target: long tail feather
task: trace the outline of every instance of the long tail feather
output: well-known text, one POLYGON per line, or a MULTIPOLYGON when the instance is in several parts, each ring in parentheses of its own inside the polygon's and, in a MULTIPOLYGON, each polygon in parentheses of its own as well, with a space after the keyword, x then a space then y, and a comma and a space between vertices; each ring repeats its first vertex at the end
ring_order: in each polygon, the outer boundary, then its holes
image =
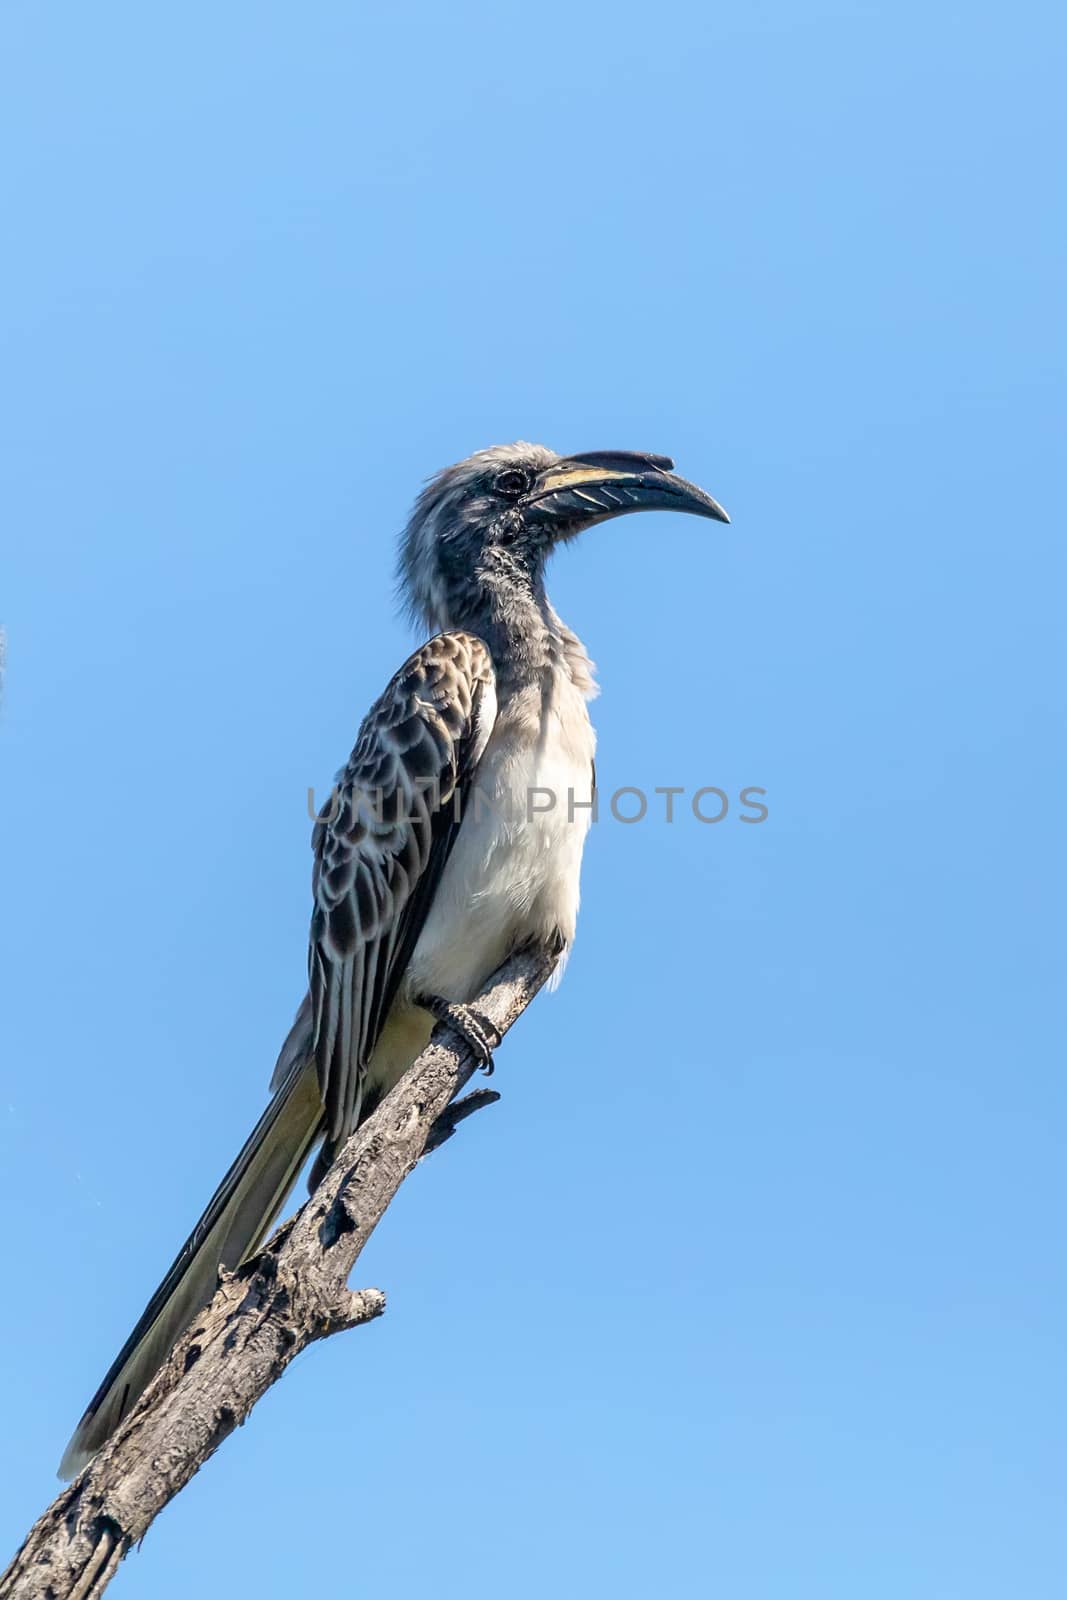
POLYGON ((117 1427, 166 1358, 176 1339, 214 1292, 220 1264, 233 1268, 254 1251, 265 1237, 293 1185, 319 1131, 323 1110, 314 1065, 305 1057, 293 1056, 286 1064, 284 1051, 279 1067, 288 1066, 268 1106, 120 1352, 75 1431, 60 1464, 60 1478, 74 1477, 117 1427))

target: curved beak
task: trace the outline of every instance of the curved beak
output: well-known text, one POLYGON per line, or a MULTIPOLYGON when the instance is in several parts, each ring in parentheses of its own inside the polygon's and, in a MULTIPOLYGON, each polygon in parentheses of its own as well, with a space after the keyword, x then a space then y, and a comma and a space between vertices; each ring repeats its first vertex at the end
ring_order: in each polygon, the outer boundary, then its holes
POLYGON ((562 537, 619 515, 646 510, 669 510, 690 513, 729 523, 727 512, 706 492, 672 472, 673 462, 669 457, 633 452, 587 452, 558 460, 539 475, 524 509, 529 524, 542 524, 562 537))

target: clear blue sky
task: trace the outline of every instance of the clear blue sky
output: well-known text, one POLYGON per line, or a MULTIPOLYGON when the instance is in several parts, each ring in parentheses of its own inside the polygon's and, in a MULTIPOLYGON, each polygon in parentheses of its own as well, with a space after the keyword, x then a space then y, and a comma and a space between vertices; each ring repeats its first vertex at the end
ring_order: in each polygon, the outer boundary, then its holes
POLYGON ((3 587, 10 660, 1 734, 3 1277, 21 1303, 0 1331, 0 1545, 5 1556, 52 1493, 60 1448, 115 1350, 262 1104, 269 1070, 302 988, 309 901, 307 786, 325 787, 411 640, 391 601, 394 539, 423 477, 474 448, 523 436, 563 449, 633 447, 669 452, 732 511, 732 528, 646 515, 599 528, 557 561, 552 595, 598 659, 601 784, 765 786, 767 823, 599 825, 587 851, 579 941, 562 990, 538 1003, 500 1054, 501 1102, 408 1183, 358 1270, 391 1296, 382 1322, 308 1353, 156 1526, 115 1590, 160 1599, 227 1592, 252 1561, 263 1596, 310 1595, 348 1565, 353 1593, 453 1597, 718 1595, 745 1600, 1059 1600, 1066 1557, 1062 878, 1063 20, 1052 6, 589 4, 37 6, 10 1, 1 16, 3 587), (661 670, 644 674, 637 628, 663 647, 661 670))

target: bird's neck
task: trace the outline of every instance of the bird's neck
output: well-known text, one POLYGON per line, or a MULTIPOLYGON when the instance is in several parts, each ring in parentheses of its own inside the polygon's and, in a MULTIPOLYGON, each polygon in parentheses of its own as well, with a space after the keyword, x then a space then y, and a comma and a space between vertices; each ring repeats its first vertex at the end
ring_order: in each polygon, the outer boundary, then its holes
POLYGON ((531 685, 557 677, 567 678, 586 699, 597 693, 593 666, 579 638, 556 613, 539 578, 526 583, 483 581, 461 615, 453 618, 452 624, 482 637, 489 649, 494 663, 498 699, 504 700, 531 685))

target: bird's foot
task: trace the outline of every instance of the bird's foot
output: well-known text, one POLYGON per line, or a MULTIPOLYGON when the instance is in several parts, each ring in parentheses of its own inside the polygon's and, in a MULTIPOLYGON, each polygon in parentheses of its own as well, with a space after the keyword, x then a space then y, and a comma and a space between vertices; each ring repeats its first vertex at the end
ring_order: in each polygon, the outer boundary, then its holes
POLYGON ((500 1041, 501 1036, 486 1018, 466 1005, 449 1002, 438 996, 421 996, 417 1002, 439 1021, 448 1024, 469 1046, 478 1059, 479 1065, 488 1077, 494 1072, 493 1052, 500 1041))

